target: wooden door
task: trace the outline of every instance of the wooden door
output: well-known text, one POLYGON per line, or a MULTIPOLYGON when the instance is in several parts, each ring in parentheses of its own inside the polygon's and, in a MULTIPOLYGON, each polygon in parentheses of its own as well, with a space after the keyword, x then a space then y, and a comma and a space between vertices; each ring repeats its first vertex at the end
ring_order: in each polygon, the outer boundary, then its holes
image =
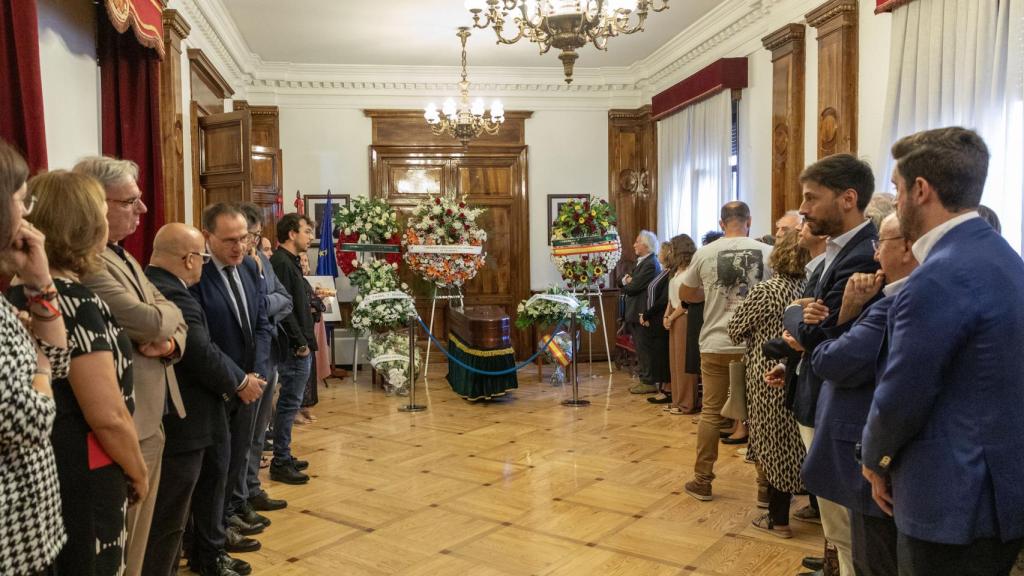
POLYGON ((250 115, 248 111, 217 114, 211 114, 198 119, 198 164, 199 188, 194 193, 196 211, 201 214, 203 208, 213 203, 236 201, 252 201, 252 149, 250 135, 250 115))

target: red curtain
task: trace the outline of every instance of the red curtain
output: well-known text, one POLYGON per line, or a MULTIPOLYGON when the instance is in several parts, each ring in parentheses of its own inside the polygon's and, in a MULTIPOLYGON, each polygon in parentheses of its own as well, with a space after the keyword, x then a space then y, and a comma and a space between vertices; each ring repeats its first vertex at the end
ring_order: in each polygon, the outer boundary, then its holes
POLYGON ((0 0, 0 136, 23 153, 33 173, 46 168, 47 162, 42 90, 40 72, 38 26, 36 4, 35 0, 0 0))
POLYGON ((98 56, 101 75, 101 96, 102 150, 105 155, 132 160, 140 166, 138 184, 149 212, 141 217, 139 229, 122 242, 123 247, 144 264, 148 261, 155 233, 164 224, 162 178, 162 160, 160 136, 159 93, 159 56, 153 49, 142 46, 132 34, 120 34, 100 12, 99 26, 98 56))

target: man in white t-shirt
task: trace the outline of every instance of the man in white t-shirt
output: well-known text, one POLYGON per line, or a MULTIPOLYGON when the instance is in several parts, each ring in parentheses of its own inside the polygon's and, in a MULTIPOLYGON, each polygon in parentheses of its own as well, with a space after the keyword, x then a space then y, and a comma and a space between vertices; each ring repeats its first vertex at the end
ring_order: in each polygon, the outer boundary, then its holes
POLYGON ((744 346, 734 344, 728 334, 728 324, 735 310, 756 284, 769 276, 768 261, 772 247, 748 237, 751 224, 750 208, 742 201, 733 201, 722 206, 720 226, 725 234, 722 238, 697 250, 682 279, 682 298, 689 302, 705 302, 703 327, 699 339, 702 378, 704 391, 701 416, 698 428, 697 453, 693 479, 685 484, 685 491, 698 500, 709 502, 712 498, 711 485, 714 478, 713 468, 718 456, 719 437, 724 419, 720 414, 729 392, 729 363, 743 359, 744 346))

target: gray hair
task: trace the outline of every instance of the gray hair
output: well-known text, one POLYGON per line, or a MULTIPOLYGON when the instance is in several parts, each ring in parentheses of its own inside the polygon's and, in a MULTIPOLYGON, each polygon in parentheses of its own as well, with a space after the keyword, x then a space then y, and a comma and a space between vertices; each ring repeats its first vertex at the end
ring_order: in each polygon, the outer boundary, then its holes
POLYGON ((82 159, 74 166, 73 171, 77 173, 88 175, 96 179, 106 188, 122 184, 128 181, 137 182, 139 174, 139 166, 131 160, 125 160, 104 156, 90 156, 82 159))
POLYGON ((649 249, 650 253, 656 253, 659 245, 657 236, 652 232, 648 230, 641 230, 638 235, 638 237, 649 249))
POLYGON ((867 218, 871 219, 877 229, 880 229, 883 221, 889 215, 894 213, 896 209, 895 202, 895 196, 887 192, 879 192, 872 196, 866 208, 864 213, 867 218))

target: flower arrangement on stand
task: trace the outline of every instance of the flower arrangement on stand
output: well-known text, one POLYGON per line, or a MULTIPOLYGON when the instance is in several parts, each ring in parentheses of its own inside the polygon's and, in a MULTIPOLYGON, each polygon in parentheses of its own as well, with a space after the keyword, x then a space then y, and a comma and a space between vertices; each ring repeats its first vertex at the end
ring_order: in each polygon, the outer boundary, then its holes
MULTIPOLYGON (((344 275, 349 276, 361 265, 356 251, 343 250, 344 244, 379 244, 401 246, 400 229, 394 209, 384 201, 360 197, 352 201, 350 205, 337 207, 333 214, 335 229, 338 235, 338 241, 336 245, 336 256, 339 268, 344 275)), ((397 263, 401 261, 401 253, 386 253, 383 258, 390 263, 397 263)))
POLYGON ((414 210, 402 240, 403 246, 406 250, 405 259, 409 266, 423 278, 439 287, 459 287, 472 278, 484 267, 486 258, 482 248, 488 236, 475 222, 476 218, 485 211, 480 208, 474 208, 454 199, 439 196, 422 201, 414 210))
MULTIPOLYGON (((409 338, 407 330, 393 330, 371 334, 369 340, 369 354, 372 359, 371 363, 377 371, 383 375, 386 381, 385 391, 387 395, 396 394, 403 396, 408 394, 408 372, 409 338)), ((414 351, 414 378, 418 378, 421 372, 421 354, 417 347, 414 351)))
POLYGON ((582 290, 595 284, 603 287, 603 277, 616 266, 621 256, 621 244, 615 227, 616 217, 612 206, 606 200, 589 198, 584 200, 572 200, 563 204, 552 226, 552 259, 568 286, 574 290, 582 290))
POLYGON ((551 286, 541 294, 556 297, 551 299, 541 297, 536 295, 518 305, 515 326, 520 329, 527 329, 534 325, 546 328, 555 326, 563 320, 567 320, 564 326, 568 326, 568 320, 575 308, 577 326, 588 332, 594 332, 596 328, 596 317, 595 310, 586 299, 577 297, 570 292, 556 286, 551 286))

